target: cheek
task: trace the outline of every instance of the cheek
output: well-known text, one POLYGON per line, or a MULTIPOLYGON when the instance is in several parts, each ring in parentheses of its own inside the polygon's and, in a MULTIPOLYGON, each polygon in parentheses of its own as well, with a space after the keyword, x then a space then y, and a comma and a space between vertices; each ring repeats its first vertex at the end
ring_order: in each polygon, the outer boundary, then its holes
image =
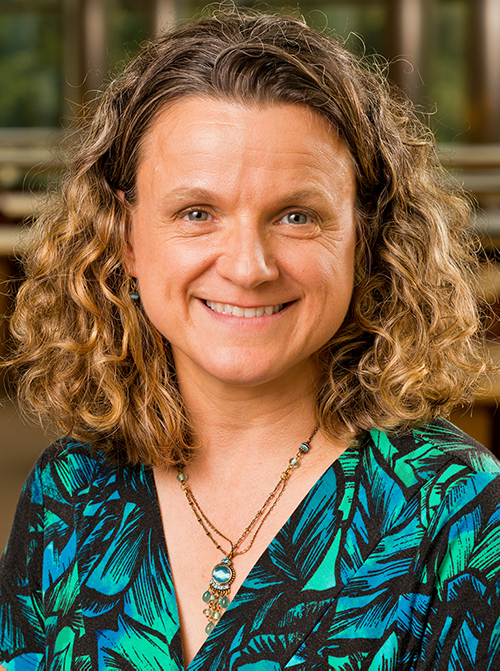
POLYGON ((295 275, 301 284, 309 287, 312 292, 324 293, 328 300, 332 300, 332 296, 341 301, 352 294, 354 281, 355 245, 350 243, 349 245, 335 246, 330 249, 322 249, 320 253, 307 254, 303 252, 295 261, 295 275))
POLYGON ((315 285, 315 289, 312 293, 315 297, 316 305, 315 309, 321 314, 316 321, 317 327, 321 332, 322 345, 329 341, 339 329, 345 318, 351 302, 354 284, 354 249, 346 249, 340 254, 336 254, 328 258, 318 259, 315 268, 315 279, 311 278, 311 287, 315 285))
POLYGON ((135 248, 135 268, 142 291, 151 296, 168 298, 180 294, 188 294, 191 286, 214 264, 214 254, 209 245, 196 240, 187 240, 152 238, 147 241, 143 239, 140 245, 135 248))

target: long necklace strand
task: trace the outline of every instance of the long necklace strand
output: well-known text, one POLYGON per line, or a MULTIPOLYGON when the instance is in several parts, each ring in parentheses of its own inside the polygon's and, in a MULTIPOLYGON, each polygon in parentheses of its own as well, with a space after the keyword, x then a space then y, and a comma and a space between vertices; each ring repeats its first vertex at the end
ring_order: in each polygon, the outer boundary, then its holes
POLYGON ((287 469, 281 473, 280 478, 276 485, 236 542, 234 543, 215 527, 206 516, 202 510, 187 482, 188 477, 184 472, 181 464, 179 465, 177 479, 198 522, 202 527, 208 537, 216 547, 224 556, 220 562, 214 567, 208 589, 203 593, 202 600, 207 605, 203 612, 208 621, 205 631, 209 635, 231 601, 229 597, 231 586, 236 576, 232 561, 234 557, 244 554, 250 550, 260 530, 282 496, 292 472, 300 466, 301 457, 309 451, 311 441, 319 429, 317 425, 308 440, 301 444, 296 455, 290 459, 287 469), (230 548, 227 552, 214 537, 213 533, 229 543, 230 548), (245 549, 239 549, 242 544, 254 531, 245 549))

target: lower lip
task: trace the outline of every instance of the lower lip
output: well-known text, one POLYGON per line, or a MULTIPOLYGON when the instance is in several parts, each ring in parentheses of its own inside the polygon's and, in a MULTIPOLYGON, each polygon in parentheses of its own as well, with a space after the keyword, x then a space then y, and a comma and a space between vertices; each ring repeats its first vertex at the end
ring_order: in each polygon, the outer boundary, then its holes
POLYGON ((229 314, 216 312, 207 306, 205 302, 201 300, 203 307, 213 316, 222 321, 231 323, 239 326, 243 325, 247 326, 263 324, 280 317, 282 315, 287 311, 294 301, 286 303, 283 309, 276 313, 269 315, 264 314, 262 317, 253 317, 249 318, 243 317, 237 317, 229 314))

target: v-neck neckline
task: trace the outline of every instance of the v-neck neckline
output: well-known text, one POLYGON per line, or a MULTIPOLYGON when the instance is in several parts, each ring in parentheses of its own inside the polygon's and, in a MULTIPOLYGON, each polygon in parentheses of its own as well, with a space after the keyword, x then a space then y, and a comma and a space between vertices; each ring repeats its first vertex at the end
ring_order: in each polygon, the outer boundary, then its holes
MULTIPOLYGON (((293 526, 295 520, 302 517, 302 512, 309 498, 317 489, 321 487, 328 475, 333 470, 334 476, 339 476, 342 471, 343 462, 349 460, 353 454, 361 454, 361 445, 349 446, 326 468, 313 485, 300 501, 252 567, 238 590, 235 594, 217 625, 207 637, 194 656, 189 665, 185 667, 180 635, 178 639, 180 647, 178 658, 182 660, 184 671, 197 670, 197 661, 217 635, 217 630, 224 621, 225 614, 238 607, 247 587, 252 581, 273 548, 279 542, 279 538, 288 526, 293 526)), ((163 523, 157 487, 152 468, 145 468, 146 474, 153 499, 156 522, 162 530, 161 538, 162 548, 165 555, 172 582, 172 591, 174 604, 175 622, 180 634, 180 621, 177 597, 165 534, 163 530, 163 523)))

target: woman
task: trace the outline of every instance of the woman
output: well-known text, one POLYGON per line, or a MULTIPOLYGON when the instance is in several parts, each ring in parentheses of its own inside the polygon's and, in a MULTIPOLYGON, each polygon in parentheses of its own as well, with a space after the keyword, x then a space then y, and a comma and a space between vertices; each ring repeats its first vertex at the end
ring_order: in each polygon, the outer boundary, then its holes
POLYGON ((499 465, 485 450, 440 417, 466 398, 484 367, 477 344, 478 316, 474 293, 475 262, 464 233, 468 213, 465 201, 442 187, 431 144, 406 103, 391 98, 383 81, 332 40, 294 19, 230 12, 192 22, 147 45, 105 92, 92 112, 60 195, 39 218, 12 327, 19 346, 12 358, 23 399, 60 426, 66 437, 43 453, 26 484, 3 562, 1 651, 4 668, 123 669, 363 669, 498 668, 500 661, 499 612, 499 465))

